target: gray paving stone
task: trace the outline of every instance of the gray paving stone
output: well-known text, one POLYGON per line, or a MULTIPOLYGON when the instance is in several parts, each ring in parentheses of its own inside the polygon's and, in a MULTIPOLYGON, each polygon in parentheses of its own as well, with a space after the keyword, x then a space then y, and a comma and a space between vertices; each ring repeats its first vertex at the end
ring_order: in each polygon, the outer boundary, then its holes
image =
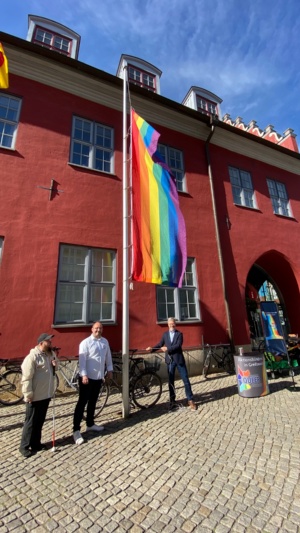
MULTIPOLYGON (((196 400, 210 398, 194 414, 184 408, 169 414, 166 407, 168 396, 166 384, 159 404, 149 412, 136 410, 128 420, 122 420, 118 414, 120 406, 114 399, 99 418, 99 424, 104 422, 106 429, 100 437, 86 434, 87 440, 84 446, 76 447, 71 439, 71 426, 76 397, 72 394, 57 398, 57 453, 44 452, 24 461, 18 451, 22 423, 24 416, 24 405, 0 408, 5 431, 0 436, 2 478, 0 500, 0 533, 6 533, 12 524, 16 533, 26 532, 77 531, 131 533, 216 532, 259 533, 296 532, 300 522, 300 423, 294 395, 288 390, 286 377, 275 381, 271 394, 266 397, 246 400, 237 396, 235 376, 218 375, 205 381, 198 377, 191 379, 196 400), (10 423, 13 412, 14 424, 10 423)), ((45 442, 51 440, 51 415, 45 423, 43 438, 45 442)), ((181 382, 177 382, 179 398, 184 394, 181 382)), ((295 380, 300 386, 300 375, 295 380)))

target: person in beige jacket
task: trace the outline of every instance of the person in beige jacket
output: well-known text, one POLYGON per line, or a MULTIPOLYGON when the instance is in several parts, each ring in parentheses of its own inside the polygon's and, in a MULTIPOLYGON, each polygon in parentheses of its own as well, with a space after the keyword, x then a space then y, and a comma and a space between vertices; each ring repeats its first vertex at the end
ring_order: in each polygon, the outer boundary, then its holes
POLYGON ((44 333, 39 336, 36 347, 30 350, 30 352, 25 358, 21 366, 22 370, 22 389, 26 406, 25 420, 22 433, 20 448, 20 453, 25 457, 29 457, 38 451, 47 447, 41 443, 42 428, 45 421, 49 404, 54 392, 54 373, 56 362, 55 352, 52 349, 51 340, 54 335, 44 333))

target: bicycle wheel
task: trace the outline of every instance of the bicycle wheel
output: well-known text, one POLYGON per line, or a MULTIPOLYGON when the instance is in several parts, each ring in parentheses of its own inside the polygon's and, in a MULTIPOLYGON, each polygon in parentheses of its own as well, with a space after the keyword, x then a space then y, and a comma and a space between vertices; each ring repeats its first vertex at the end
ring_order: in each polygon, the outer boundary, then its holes
POLYGON ((202 374, 204 378, 207 378, 207 376, 210 365, 212 355, 210 350, 209 350, 204 361, 203 369, 202 374))
POLYGON ((149 372, 144 372, 133 381, 132 388, 132 399, 136 406, 140 408, 145 409, 153 406, 157 403, 161 396, 162 390, 162 383, 160 378, 155 372, 147 371, 149 372))
MULTIPOLYGON (((110 391, 109 385, 105 382, 104 381, 101 387, 96 405, 94 417, 97 418, 100 414, 105 406, 108 400, 108 398, 110 391)), ((86 420, 86 412, 84 415, 84 420, 86 420)))
POLYGON ((9 370, 0 375, 0 403, 7 405, 15 405, 23 400, 22 385, 21 387, 22 372, 19 370, 9 370))
POLYGON ((235 368, 233 359, 232 354, 227 353, 224 358, 223 363, 223 367, 226 373, 227 372, 228 374, 232 374, 235 372, 235 368))

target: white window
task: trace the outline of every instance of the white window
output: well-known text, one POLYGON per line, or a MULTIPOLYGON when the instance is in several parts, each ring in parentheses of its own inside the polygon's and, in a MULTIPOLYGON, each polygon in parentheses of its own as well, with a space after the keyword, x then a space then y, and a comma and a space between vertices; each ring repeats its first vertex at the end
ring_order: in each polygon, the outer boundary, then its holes
POLYGON ((195 262, 194 258, 188 258, 186 269, 183 280, 182 288, 175 288, 163 286, 157 286, 156 290, 157 294, 157 311, 158 321, 165 321, 170 317, 174 317, 181 321, 196 320, 200 319, 200 315, 198 291, 196 283, 195 262))
POLYGON ((250 173, 233 167, 229 167, 229 172, 234 202, 235 204, 245 206, 245 207, 256 208, 255 197, 250 173))
POLYGON ((16 136, 20 113, 21 104, 21 100, 17 98, 6 95, 0 94, 0 147, 7 148, 14 148, 15 146, 16 136))
POLYGON ((218 113, 216 104, 199 96, 196 97, 197 103, 197 110, 205 114, 209 115, 216 114, 218 113))
POLYGON ((56 34, 48 30, 41 28, 36 28, 35 35, 32 41, 40 45, 59 52, 65 55, 70 55, 72 42, 71 39, 68 39, 58 34, 56 34))
POLYGON ((284 184, 271 179, 267 179, 268 188, 273 208, 275 214, 283 215, 288 217, 292 216, 290 207, 289 203, 289 199, 287 195, 286 188, 284 184))
POLYGON ((113 129, 95 122, 82 119, 78 117, 74 117, 73 120, 72 136, 71 155, 71 163, 97 170, 110 173, 113 173, 113 129))
POLYGON ((61 245, 60 250, 59 266, 56 303, 55 324, 80 323, 88 324, 100 320, 104 322, 114 322, 116 309, 116 255, 114 251, 110 250, 67 245, 61 245))
POLYGON ((179 150, 165 146, 167 145, 158 144, 158 151, 161 156, 163 160, 169 167, 176 180, 176 184, 177 190, 181 192, 185 192, 186 188, 184 171, 183 158, 183 153, 179 150))
POLYGON ((129 65, 128 68, 128 75, 129 81, 147 89, 155 92, 156 89, 155 84, 155 76, 147 72, 137 68, 129 65))

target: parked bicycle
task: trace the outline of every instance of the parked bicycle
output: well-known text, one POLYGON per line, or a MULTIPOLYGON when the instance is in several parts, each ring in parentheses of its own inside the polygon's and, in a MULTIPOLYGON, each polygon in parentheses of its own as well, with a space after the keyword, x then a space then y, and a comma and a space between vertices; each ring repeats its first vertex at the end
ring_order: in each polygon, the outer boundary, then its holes
MULTIPOLYGON (((58 359, 58 372, 55 374, 56 384, 55 390, 59 390, 66 387, 78 392, 79 388, 78 378, 79 376, 79 365, 78 360, 70 358, 64 356, 58 359), (64 378, 63 379, 63 387, 61 385, 60 381, 60 377, 64 378)), ((107 402, 109 394, 109 385, 103 380, 99 394, 96 406, 95 412, 95 416, 99 414, 103 409, 107 402)), ((57 355, 60 349, 61 348, 55 348, 57 355)))
POLYGON ((22 374, 20 364, 21 366, 21 361, 7 360, 0 359, 0 365, 1 370, 0 373, 0 403, 4 405, 13 405, 17 404, 23 400, 22 386, 21 385, 22 374))
POLYGON ((207 349, 207 352, 204 361, 203 370, 202 374, 206 379, 210 370, 215 367, 224 369, 227 373, 231 374, 234 373, 234 361, 230 345, 228 344, 221 344, 211 345, 207 344, 203 346, 204 350, 207 349))
MULTIPOLYGON (((158 358, 153 362, 143 358, 135 358, 134 354, 139 350, 135 349, 131 349, 129 357, 129 395, 131 404, 142 409, 146 409, 154 406, 160 399, 162 392, 162 384, 160 376, 155 372, 159 369, 160 363, 158 358)), ((122 361, 120 358, 114 361, 113 379, 110 382, 109 387, 111 392, 114 390, 122 394, 122 361)))

